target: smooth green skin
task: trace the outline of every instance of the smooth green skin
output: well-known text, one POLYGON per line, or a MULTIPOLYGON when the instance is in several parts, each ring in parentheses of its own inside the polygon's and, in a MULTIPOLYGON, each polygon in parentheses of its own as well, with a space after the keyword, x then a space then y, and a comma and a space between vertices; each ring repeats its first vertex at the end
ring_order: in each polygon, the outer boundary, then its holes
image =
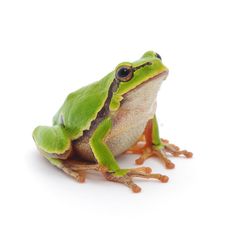
MULTIPOLYGON (((42 152, 45 157, 54 165, 59 166, 61 163, 59 159, 51 158, 49 154, 62 154, 69 150, 71 146, 71 141, 75 140, 82 136, 84 130, 88 130, 92 122, 96 117, 98 113, 102 108, 108 96, 108 91, 111 84, 115 78, 116 69, 124 65, 131 65, 132 67, 136 67, 148 62, 152 63, 151 65, 147 65, 136 70, 131 80, 127 82, 121 82, 117 91, 113 94, 109 109, 114 112, 119 109, 121 100, 123 99, 123 95, 149 79, 167 70, 167 68, 162 64, 161 60, 157 58, 155 52, 148 51, 138 60, 132 63, 126 62, 120 63, 115 70, 111 72, 101 80, 80 89, 68 95, 64 103, 53 119, 53 126, 38 126, 33 132, 33 137, 37 146, 42 152)), ((90 139, 90 145, 97 161, 102 165, 107 167, 110 171, 114 172, 118 175, 123 175, 128 171, 120 169, 112 153, 103 141, 106 136, 112 128, 112 123, 109 117, 104 117, 104 119, 97 128, 90 139)), ((158 131, 158 126, 155 117, 153 120, 153 144, 158 148, 162 147, 158 131)))

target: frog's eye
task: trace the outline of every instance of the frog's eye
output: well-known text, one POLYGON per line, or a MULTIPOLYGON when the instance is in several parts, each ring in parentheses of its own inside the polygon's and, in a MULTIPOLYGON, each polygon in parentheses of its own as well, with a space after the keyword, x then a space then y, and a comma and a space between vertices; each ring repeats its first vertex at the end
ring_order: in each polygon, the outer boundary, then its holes
POLYGON ((161 56, 157 53, 156 52, 156 57, 161 60, 162 60, 161 56))
POLYGON ((118 68, 116 72, 116 78, 122 82, 126 82, 130 80, 132 78, 133 74, 133 70, 131 66, 123 66, 119 68, 118 68))

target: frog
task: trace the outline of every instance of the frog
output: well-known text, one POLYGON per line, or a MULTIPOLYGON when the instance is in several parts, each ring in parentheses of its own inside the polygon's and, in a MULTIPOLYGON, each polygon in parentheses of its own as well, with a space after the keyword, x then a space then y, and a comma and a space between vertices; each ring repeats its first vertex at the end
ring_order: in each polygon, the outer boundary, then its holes
POLYGON ((140 155, 135 164, 141 165, 149 158, 156 158, 161 160, 167 169, 173 169, 175 166, 168 156, 184 156, 188 158, 192 157, 192 153, 186 150, 182 150, 177 146, 164 139, 160 138, 156 112, 156 108, 157 104, 156 100, 158 92, 163 81, 167 78, 169 71, 159 54, 153 51, 148 51, 143 54, 141 58, 133 62, 125 61, 117 65, 114 70, 109 73, 100 80, 76 90, 68 95, 64 102, 55 115, 51 126, 39 126, 34 129, 33 134, 33 138, 36 145, 42 156, 46 158, 51 164, 81 183, 85 181, 87 172, 94 171, 101 173, 106 180, 123 184, 130 188, 135 193, 141 192, 141 187, 135 183, 134 178, 155 179, 162 183, 168 182, 168 176, 158 173, 153 173, 150 167, 142 166, 134 168, 120 168, 118 161, 118 157, 124 154, 131 154, 140 155))

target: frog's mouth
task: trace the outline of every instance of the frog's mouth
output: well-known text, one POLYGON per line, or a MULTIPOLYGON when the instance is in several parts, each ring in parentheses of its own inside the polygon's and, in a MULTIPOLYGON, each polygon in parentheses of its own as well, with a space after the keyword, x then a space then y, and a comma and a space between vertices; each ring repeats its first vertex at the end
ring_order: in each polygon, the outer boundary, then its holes
POLYGON ((131 101, 133 108, 137 107, 144 106, 142 109, 138 108, 141 110, 145 110, 147 108, 145 107, 150 107, 153 102, 154 101, 155 101, 159 90, 162 83, 166 78, 168 75, 168 71, 164 71, 159 74, 150 78, 125 94, 123 95, 123 99, 120 104, 128 103, 127 102, 131 101))
POLYGON ((158 90, 156 91, 157 93, 162 83, 167 77, 169 73, 169 71, 167 70, 165 71, 164 71, 155 76, 154 76, 140 84, 128 92, 129 93, 133 91, 134 90, 139 90, 144 88, 142 87, 146 87, 147 84, 152 83, 154 86, 153 90, 154 89, 156 88, 154 87, 158 87, 158 90))
POLYGON ((151 78, 144 82, 144 83, 149 82, 156 79, 161 80, 165 80, 167 78, 169 71, 167 70, 165 71, 164 71, 157 75, 151 78))

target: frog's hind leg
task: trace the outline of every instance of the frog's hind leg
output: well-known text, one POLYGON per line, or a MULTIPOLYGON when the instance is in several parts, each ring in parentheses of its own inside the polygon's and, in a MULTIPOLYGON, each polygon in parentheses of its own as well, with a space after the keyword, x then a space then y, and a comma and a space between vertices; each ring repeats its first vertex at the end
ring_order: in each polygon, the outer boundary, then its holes
POLYGON ((144 133, 136 144, 128 150, 125 152, 128 154, 140 154, 140 157, 134 162, 139 165, 143 164, 146 160, 152 157, 156 157, 160 159, 165 164, 166 168, 171 169, 175 167, 174 163, 171 162, 167 157, 163 151, 162 149, 158 150, 153 148, 152 131, 152 120, 151 120, 149 121, 148 121, 147 125, 144 131, 144 133))
POLYGON ((174 163, 173 163, 168 159, 167 154, 168 153, 175 157, 183 155, 188 158, 192 157, 192 153, 185 150, 180 150, 176 145, 172 144, 170 144, 168 140, 160 139, 159 136, 158 127, 157 122, 155 117, 149 121, 148 122, 143 135, 139 141, 125 153, 140 154, 142 155, 136 160, 136 164, 143 164, 145 160, 149 159, 151 157, 156 157, 160 159, 165 165, 167 169, 172 169, 175 167, 174 163))
POLYGON ((97 164, 89 164, 84 162, 80 162, 76 160, 72 160, 70 159, 66 160, 62 160, 53 158, 47 158, 51 164, 52 164, 60 169, 68 175, 72 177, 77 181, 81 183, 85 182, 86 175, 86 171, 91 170, 99 171, 99 165, 97 164))
POLYGON ((39 150, 44 157, 53 165, 64 171, 67 174, 74 178, 80 182, 84 182, 85 178, 85 174, 83 170, 74 170, 74 165, 69 164, 68 160, 72 157, 73 153, 72 144, 71 146, 71 141, 68 137, 62 126, 57 125, 52 127, 44 126, 40 126, 35 129, 33 133, 33 138, 39 150))

